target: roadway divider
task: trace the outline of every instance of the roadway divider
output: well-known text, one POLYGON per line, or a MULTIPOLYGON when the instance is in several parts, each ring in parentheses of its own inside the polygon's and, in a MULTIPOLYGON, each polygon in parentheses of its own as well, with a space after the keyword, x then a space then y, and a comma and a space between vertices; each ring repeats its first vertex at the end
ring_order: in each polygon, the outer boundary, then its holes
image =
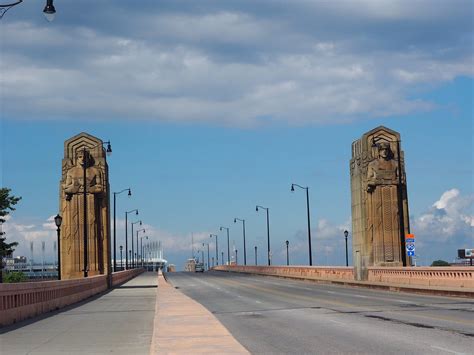
MULTIPOLYGON (((0 327, 14 323, 73 304, 105 291, 108 289, 108 278, 106 274, 79 279, 36 282, 31 282, 0 284, 0 327)), ((144 272, 144 269, 134 269, 112 273, 111 281, 112 287, 119 285, 127 281, 144 272)))
POLYGON ((354 272, 352 267, 289 266, 253 266, 231 265, 220 265, 213 268, 213 270, 282 277, 296 279, 300 279, 362 287, 431 294, 451 296, 474 297, 474 267, 368 267, 368 280, 364 281, 354 280, 354 272))
POLYGON ((230 333, 217 319, 214 315, 203 306, 177 290, 169 283, 165 279, 160 271, 158 278, 158 290, 156 301, 153 337, 149 354, 190 354, 194 353, 209 354, 250 354, 230 333))

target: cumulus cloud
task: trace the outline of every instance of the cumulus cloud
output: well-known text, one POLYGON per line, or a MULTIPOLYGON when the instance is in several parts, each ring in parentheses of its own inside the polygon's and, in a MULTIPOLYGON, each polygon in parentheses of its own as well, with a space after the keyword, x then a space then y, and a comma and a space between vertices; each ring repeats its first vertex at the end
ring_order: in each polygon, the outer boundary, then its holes
POLYGON ((12 119, 74 119, 80 117, 94 119, 133 119, 181 122, 207 122, 230 126, 253 126, 281 122, 298 125, 335 123, 437 109, 437 104, 417 96, 424 85, 430 87, 450 81, 459 76, 473 76, 472 57, 472 13, 469 1, 456 1, 456 6, 443 2, 421 1, 408 5, 404 2, 366 1, 354 2, 261 1, 200 1, 198 6, 190 2, 162 1, 147 1, 132 11, 119 1, 94 2, 94 14, 89 18, 78 17, 50 25, 25 18, 2 23, 2 52, 4 67, 1 78, 4 117, 12 119))
POLYGON ((439 199, 427 211, 416 218, 413 227, 414 232, 420 235, 420 239, 427 245, 431 243, 445 243, 454 244, 460 247, 469 247, 474 241, 474 196, 463 196, 458 189, 454 188, 443 193, 439 199))

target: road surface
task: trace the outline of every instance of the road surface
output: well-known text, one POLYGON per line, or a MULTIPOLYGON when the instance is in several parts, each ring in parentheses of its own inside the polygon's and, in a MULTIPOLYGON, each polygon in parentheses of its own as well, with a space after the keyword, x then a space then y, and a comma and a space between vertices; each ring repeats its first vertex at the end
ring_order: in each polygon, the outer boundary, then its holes
POLYGON ((474 350, 474 301, 470 299, 419 295, 324 284, 304 281, 222 272, 188 273, 166 273, 169 281, 183 293, 202 304, 216 316, 238 341, 253 354, 273 353, 300 354, 306 353, 319 354, 472 354, 474 350))

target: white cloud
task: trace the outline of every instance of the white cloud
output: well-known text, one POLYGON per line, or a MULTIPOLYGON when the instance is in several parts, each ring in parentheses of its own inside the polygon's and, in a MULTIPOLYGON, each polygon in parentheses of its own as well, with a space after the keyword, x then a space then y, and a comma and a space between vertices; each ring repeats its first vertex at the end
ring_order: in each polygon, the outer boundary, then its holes
MULTIPOLYGON (((73 119, 88 117, 92 119, 133 119, 181 122, 206 122, 234 126, 254 126, 278 121, 293 124, 321 124, 346 122, 363 118, 396 115, 436 109, 437 105, 413 94, 420 84, 435 85, 448 82, 459 76, 473 76, 472 54, 465 42, 473 37, 466 28, 469 18, 461 9, 470 3, 458 2, 458 6, 448 6, 442 2, 432 7, 429 1, 407 5, 403 2, 367 1, 361 3, 341 2, 328 3, 292 2, 292 6, 285 4, 285 12, 264 11, 269 2, 259 2, 254 9, 242 4, 240 8, 203 2, 199 11, 176 9, 172 11, 159 11, 150 4, 142 14, 137 9, 118 29, 115 24, 99 21, 93 25, 74 23, 48 27, 44 24, 12 21, 2 24, 2 53, 4 66, 0 80, 4 105, 4 116, 13 119, 73 119), (350 21, 341 21, 350 12, 350 21)), ((107 1, 95 7, 98 15, 119 10, 107 1)))
POLYGON ((453 188, 443 193, 437 202, 435 202, 429 210, 414 220, 413 231, 417 234, 419 234, 426 244, 430 243, 451 242, 458 243, 459 247, 474 242, 474 222, 474 213, 473 209, 474 205, 474 196, 462 196, 458 189, 453 188))

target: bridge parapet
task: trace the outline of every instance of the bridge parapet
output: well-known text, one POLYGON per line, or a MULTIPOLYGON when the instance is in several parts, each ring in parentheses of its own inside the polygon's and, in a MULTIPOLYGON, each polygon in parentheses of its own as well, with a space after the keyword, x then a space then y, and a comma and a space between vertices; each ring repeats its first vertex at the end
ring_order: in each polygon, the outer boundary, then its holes
POLYGON ((317 266, 313 267, 303 266, 253 266, 231 265, 222 265, 214 267, 215 270, 228 271, 276 276, 296 278, 311 279, 336 280, 354 280, 354 272, 352 267, 331 267, 317 266))
MULTIPOLYGON (((107 275, 98 275, 80 279, 34 282, 30 282, 6 284, 0 284, 0 327, 10 324, 38 315, 70 305, 107 290, 108 286, 107 275)), ((142 268, 112 273, 112 286, 115 286, 131 279, 144 271, 142 268)))
POLYGON ((407 285, 446 287, 452 287, 469 288, 474 289, 474 268, 470 267, 418 267, 414 268, 390 267, 368 267, 368 281, 407 285))
POLYGON ((303 279, 375 288, 411 291, 444 295, 456 295, 473 297, 474 293, 474 267, 368 267, 368 281, 361 281, 355 280, 354 269, 350 267, 292 266, 254 266, 232 265, 221 265, 213 268, 215 270, 283 277, 298 279, 303 279))

